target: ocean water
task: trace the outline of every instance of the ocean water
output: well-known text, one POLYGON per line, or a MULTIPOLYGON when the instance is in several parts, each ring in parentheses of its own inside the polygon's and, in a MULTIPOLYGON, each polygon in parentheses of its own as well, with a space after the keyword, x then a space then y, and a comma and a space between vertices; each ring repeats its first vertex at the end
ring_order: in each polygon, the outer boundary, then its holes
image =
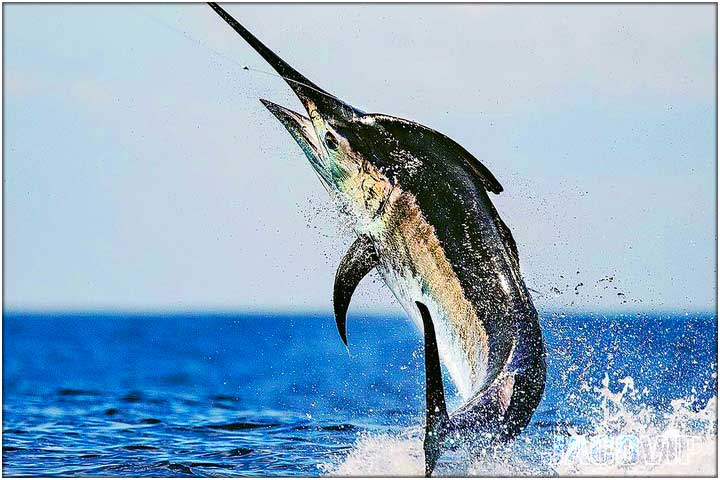
MULTIPOLYGON (((350 351, 341 344, 331 315, 135 314, 26 314, 5 312, 3 319, 3 475, 8 476, 209 476, 422 475, 421 439, 413 427, 422 423, 424 400, 423 354, 420 336, 407 319, 357 315, 349 319, 350 351)), ((715 475, 717 428, 717 315, 684 314, 630 314, 542 315, 548 354, 548 375, 546 393, 528 429, 511 445, 472 458, 461 450, 445 454, 436 471, 437 475, 715 475)), ((461 401, 446 380, 451 407, 461 401)))

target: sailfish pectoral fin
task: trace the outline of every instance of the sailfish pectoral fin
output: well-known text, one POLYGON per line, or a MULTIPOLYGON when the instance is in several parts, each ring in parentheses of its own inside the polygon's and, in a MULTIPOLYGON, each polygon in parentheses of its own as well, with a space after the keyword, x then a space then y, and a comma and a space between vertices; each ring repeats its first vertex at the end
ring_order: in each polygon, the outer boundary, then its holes
POLYGON ((341 261, 335 276, 333 299, 335 318, 337 327, 343 342, 347 347, 346 317, 351 298, 358 284, 379 262, 379 257, 372 241, 368 235, 360 235, 351 246, 341 261))
POLYGON ((416 302, 423 322, 425 358, 426 396, 426 420, 424 446, 425 462, 425 474, 427 478, 431 475, 442 452, 442 443, 450 420, 447 411, 440 363, 434 327, 428 308, 422 302, 416 302))

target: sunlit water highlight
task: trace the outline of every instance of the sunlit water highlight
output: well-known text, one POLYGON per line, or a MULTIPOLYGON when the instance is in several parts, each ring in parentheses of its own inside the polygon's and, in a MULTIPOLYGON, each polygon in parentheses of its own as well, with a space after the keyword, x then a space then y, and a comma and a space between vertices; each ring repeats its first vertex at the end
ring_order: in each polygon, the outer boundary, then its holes
MULTIPOLYGON (((209 315, 26 315, 5 313, 3 321, 3 473, 7 476, 70 476, 403 475, 422 475, 421 438, 406 430, 422 422, 424 386, 420 337, 407 319, 368 317, 349 319, 350 357, 339 339, 331 316, 209 315)), ((715 315, 666 314, 662 315, 612 315, 542 316, 548 348, 548 381, 546 394, 528 429, 511 445, 472 459, 461 450, 445 455, 436 472, 440 475, 715 475, 717 326, 715 315)), ((448 388, 455 407, 460 399, 448 388)))

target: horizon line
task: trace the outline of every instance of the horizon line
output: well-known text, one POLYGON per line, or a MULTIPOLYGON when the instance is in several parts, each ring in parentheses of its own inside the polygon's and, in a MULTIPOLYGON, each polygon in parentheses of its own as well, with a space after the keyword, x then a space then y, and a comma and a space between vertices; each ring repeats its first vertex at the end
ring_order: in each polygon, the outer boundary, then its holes
MULTIPOLYGON (((50 308, 46 309, 26 308, 7 308, 3 306, 2 315, 17 316, 61 316, 66 315, 89 316, 194 316, 202 315, 215 316, 333 316, 333 309, 313 309, 299 310, 281 309, 277 310, 267 309, 259 309, 255 310, 239 308, 235 309, 213 308, 165 309, 148 308, 144 309, 122 308, 50 308)), ((680 314, 689 315, 717 315, 717 309, 669 309, 665 308, 627 309, 603 309, 570 308, 566 309, 538 309, 538 316, 589 315, 676 315, 680 314)), ((386 316, 395 318, 407 316, 401 311, 383 311, 362 310, 347 314, 350 316, 364 316, 373 317, 386 316)))

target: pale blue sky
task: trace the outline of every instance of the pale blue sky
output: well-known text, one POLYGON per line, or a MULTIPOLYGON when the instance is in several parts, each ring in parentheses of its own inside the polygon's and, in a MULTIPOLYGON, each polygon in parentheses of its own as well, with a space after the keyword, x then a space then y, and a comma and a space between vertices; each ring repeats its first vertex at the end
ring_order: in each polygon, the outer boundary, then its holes
MULTIPOLYGON (((79 4, 4 4, 4 67, 5 307, 13 309, 117 309, 330 310, 334 270, 351 239, 299 148, 257 99, 263 97, 295 109, 302 108, 279 79, 242 70, 241 64, 269 71, 263 61, 205 5, 79 4)), ((359 108, 413 119, 450 135, 483 161, 506 188, 495 202, 519 243, 523 272, 540 309, 714 309, 716 292, 715 25, 714 5, 227 5, 227 10, 307 77, 359 108), (608 289, 600 278, 615 276, 608 289)), ((380 280, 365 279, 351 309, 398 311, 380 280)))

